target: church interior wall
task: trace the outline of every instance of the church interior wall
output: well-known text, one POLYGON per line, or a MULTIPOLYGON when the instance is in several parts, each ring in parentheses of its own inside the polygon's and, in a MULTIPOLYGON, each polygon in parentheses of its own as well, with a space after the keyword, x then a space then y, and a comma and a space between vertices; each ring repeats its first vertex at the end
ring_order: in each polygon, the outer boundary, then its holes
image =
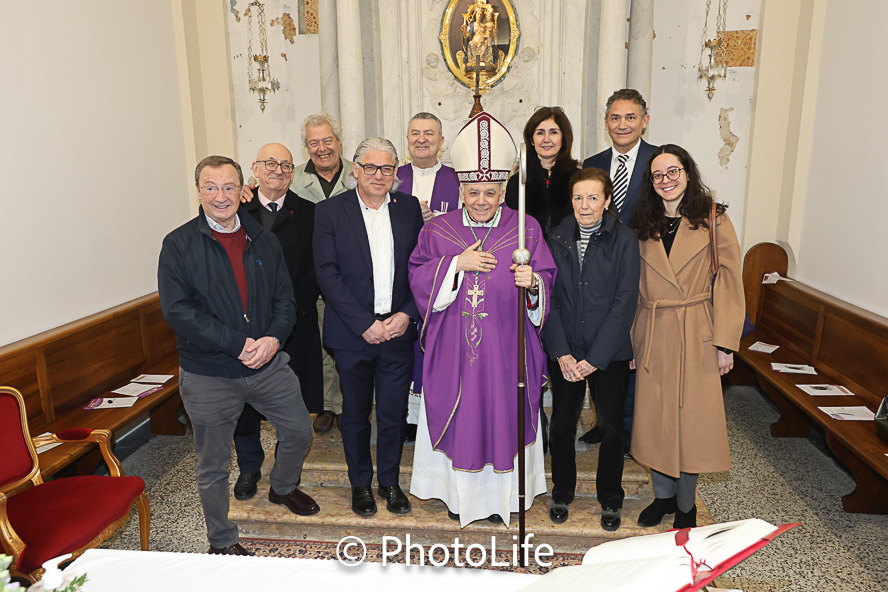
POLYGON ((3 227, 0 238, 1 311, 0 344, 9 343, 155 291, 157 259, 163 235, 189 218, 189 188, 177 49, 176 8, 172 2, 107 3, 90 0, 76 3, 20 2, 4 5, 4 33, 0 37, 0 70, 5 78, 0 99, 0 165, 7 188, 2 199, 3 227))

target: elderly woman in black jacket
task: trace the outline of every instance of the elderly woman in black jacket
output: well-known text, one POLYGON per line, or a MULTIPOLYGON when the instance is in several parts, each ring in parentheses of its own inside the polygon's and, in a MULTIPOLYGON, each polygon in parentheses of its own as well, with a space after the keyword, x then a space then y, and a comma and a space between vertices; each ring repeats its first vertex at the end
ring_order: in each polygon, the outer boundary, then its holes
POLYGON ((596 408, 602 436, 596 480, 597 498, 602 507, 601 525, 605 530, 614 531, 620 527, 624 492, 621 485, 623 468, 623 409, 633 354, 630 338, 630 330, 637 305, 640 268, 639 244, 635 232, 621 224, 611 205, 614 188, 607 172, 588 167, 572 174, 569 188, 574 215, 566 218, 550 232, 548 243, 558 270, 552 297, 552 308, 544 333, 550 358, 557 361, 561 370, 552 374, 553 408, 550 429, 553 489, 550 517, 557 524, 567 520, 576 485, 575 436, 587 382, 596 408))

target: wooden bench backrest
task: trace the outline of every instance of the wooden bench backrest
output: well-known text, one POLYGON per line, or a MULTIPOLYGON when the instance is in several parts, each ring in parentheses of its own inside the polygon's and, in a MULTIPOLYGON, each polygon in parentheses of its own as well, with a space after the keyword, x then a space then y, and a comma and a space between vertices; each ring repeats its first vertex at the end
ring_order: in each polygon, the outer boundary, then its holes
POLYGON ((16 387, 23 394, 30 430, 35 432, 53 421, 57 416, 87 403, 90 398, 102 394, 134 377, 142 367, 174 354, 176 342, 160 311, 157 292, 0 348, 0 384, 16 387))
MULTIPOLYGON (((797 281, 780 281, 776 284, 761 285, 760 269, 768 268, 766 263, 754 272, 744 273, 744 283, 758 282, 760 294, 755 312, 756 326, 786 340, 780 345, 791 350, 822 372, 836 378, 875 408, 888 392, 888 319, 848 303, 797 281)), ((745 285, 748 293, 754 286, 745 285)), ((768 250, 778 245, 770 244, 768 250)), ((761 246, 757 244, 750 252, 761 246)), ((754 301, 747 303, 751 308, 754 301)))

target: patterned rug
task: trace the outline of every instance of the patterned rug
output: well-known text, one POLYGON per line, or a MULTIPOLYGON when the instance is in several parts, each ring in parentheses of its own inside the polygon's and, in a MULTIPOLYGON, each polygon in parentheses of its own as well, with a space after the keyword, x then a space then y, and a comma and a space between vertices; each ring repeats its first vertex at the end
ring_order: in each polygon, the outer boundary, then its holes
MULTIPOLYGON (((531 555, 528 567, 515 566, 517 559, 511 550, 496 550, 496 560, 488 560, 487 555, 489 550, 475 546, 469 550, 467 556, 465 548, 460 547, 459 565, 453 555, 453 548, 447 548, 446 554, 442 544, 425 549, 425 557, 426 565, 432 563, 437 566, 462 567, 508 571, 520 573, 544 574, 558 567, 581 564, 583 554, 557 553, 545 558, 545 563, 552 563, 547 567, 537 565, 531 555)), ((356 550, 345 550, 336 542, 284 540, 240 537, 240 542, 243 546, 259 556, 312 559, 337 560, 343 555, 354 556, 356 550)), ((364 545, 363 561, 383 562, 382 544, 369 543, 364 545)), ((387 557, 387 562, 405 564, 405 556, 403 552, 387 557)), ((422 558, 418 549, 411 552, 410 565, 419 565, 422 558)))

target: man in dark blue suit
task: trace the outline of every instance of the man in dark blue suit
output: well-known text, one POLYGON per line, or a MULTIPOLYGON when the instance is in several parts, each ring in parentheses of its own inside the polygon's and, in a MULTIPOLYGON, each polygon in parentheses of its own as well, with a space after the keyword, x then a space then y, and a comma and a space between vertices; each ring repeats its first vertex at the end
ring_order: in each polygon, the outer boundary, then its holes
POLYGON ((408 284, 408 259, 416 244, 423 221, 420 205, 415 197, 393 190, 398 159, 394 146, 382 137, 362 141, 356 151, 349 185, 352 189, 316 204, 313 250, 317 280, 326 303, 322 341, 333 351, 338 365, 343 396, 343 409, 340 423, 352 492, 352 511, 361 516, 372 516, 377 510, 371 487, 373 468, 370 447, 371 428, 369 418, 375 393, 377 428, 377 465, 378 493, 387 503, 389 512, 402 514, 410 511, 410 505, 398 482, 409 387, 413 370, 413 342, 417 337, 416 324, 419 314, 408 284))
POLYGON ((634 89, 623 89, 615 92, 607 101, 605 119, 606 125, 613 147, 587 158, 583 163, 583 168, 596 167, 609 173, 614 184, 614 205, 624 226, 629 224, 639 195, 643 176, 643 169, 651 155, 657 147, 643 141, 642 136, 649 122, 649 116, 643 96, 634 89))
MULTIPOLYGON (((624 225, 629 225, 637 203, 642 183, 644 169, 651 155, 657 147, 645 142, 642 137, 650 119, 643 96, 636 89, 620 89, 610 96, 606 104, 605 122, 613 147, 587 158, 583 163, 583 168, 595 167, 608 172, 614 184, 613 205, 624 225)), ((634 372, 630 377, 627 397, 624 410, 624 432, 631 434, 634 405, 634 391, 635 377, 634 372)), ((595 443, 602 441, 597 426, 579 438, 584 442, 595 443)), ((624 440, 627 457, 630 443, 628 436, 624 440)))

